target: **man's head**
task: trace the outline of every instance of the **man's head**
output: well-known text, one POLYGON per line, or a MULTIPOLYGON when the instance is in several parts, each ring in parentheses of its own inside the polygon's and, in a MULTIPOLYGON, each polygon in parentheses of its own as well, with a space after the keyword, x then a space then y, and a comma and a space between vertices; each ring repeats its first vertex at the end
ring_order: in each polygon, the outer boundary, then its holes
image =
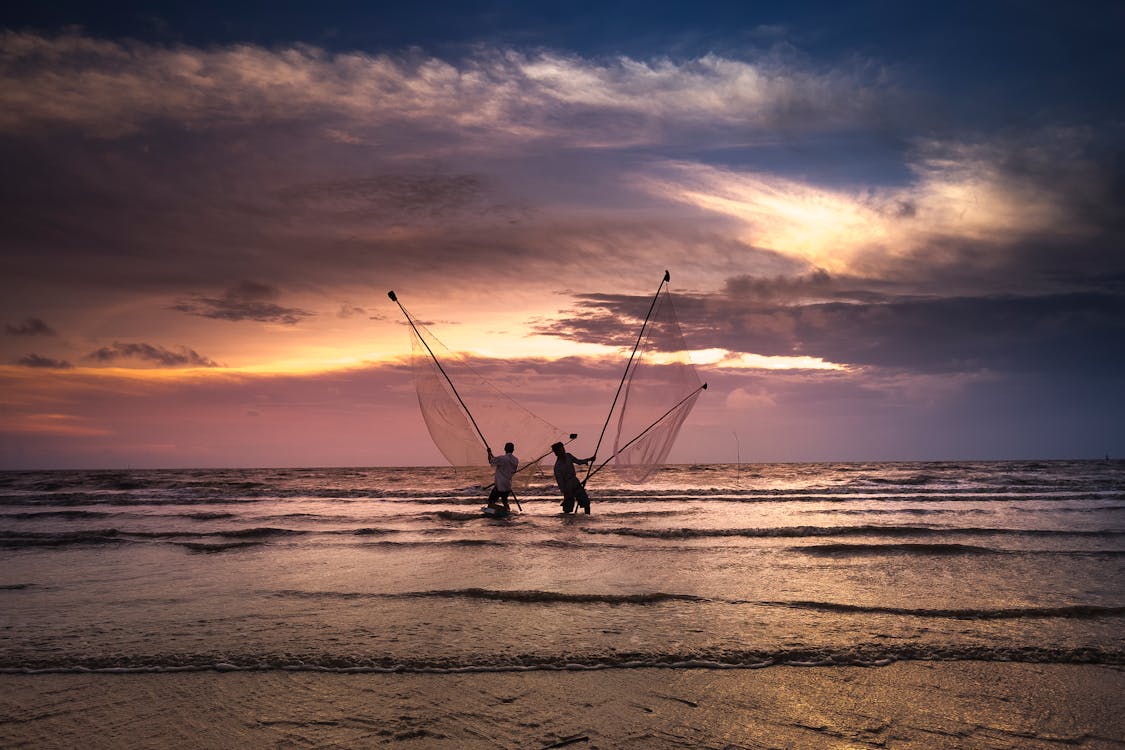
POLYGON ((511 442, 507 442, 504 447, 505 453, 514 453, 514 444, 511 442))
POLYGON ((552 450, 556 455, 561 457, 563 455, 565 446, 560 442, 555 442, 551 447, 552 450))

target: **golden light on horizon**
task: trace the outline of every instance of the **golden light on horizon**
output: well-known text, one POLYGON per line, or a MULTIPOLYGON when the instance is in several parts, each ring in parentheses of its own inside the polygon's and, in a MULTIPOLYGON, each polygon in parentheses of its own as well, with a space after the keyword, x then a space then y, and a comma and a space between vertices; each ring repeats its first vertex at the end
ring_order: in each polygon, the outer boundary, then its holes
POLYGON ((669 353, 652 353, 648 355, 651 361, 659 364, 690 363, 699 366, 712 366, 722 369, 807 370, 830 370, 845 371, 849 369, 847 366, 827 361, 818 357, 807 356, 763 355, 752 353, 742 353, 720 348, 711 348, 669 353))

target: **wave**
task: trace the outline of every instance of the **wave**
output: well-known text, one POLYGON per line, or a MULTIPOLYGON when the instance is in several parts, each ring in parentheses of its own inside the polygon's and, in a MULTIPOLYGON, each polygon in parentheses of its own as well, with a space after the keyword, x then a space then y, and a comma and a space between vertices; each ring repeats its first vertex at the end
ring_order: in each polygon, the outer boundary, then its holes
POLYGON ((263 539, 273 537, 282 537, 304 535, 310 532, 302 530, 272 527, 256 527, 254 528, 213 532, 216 536, 234 538, 244 538, 263 539))
POLYGON ((360 673, 446 673, 609 670, 614 669, 752 669, 778 666, 825 667, 879 667, 902 661, 954 662, 968 661, 1125 666, 1125 651, 1093 647, 1059 648, 1024 646, 894 645, 871 643, 841 648, 823 647, 758 650, 645 651, 604 653, 571 653, 555 655, 513 654, 503 651, 481 653, 476 659, 367 657, 351 654, 295 654, 289 653, 193 654, 159 657, 120 655, 98 657, 64 656, 24 658, 0 657, 0 674, 89 673, 141 673, 273 671, 360 673))
POLYGON ((188 539, 198 540, 207 538, 267 540, 268 539, 303 535, 309 533, 303 530, 269 527, 204 532, 182 531, 124 531, 114 528, 65 532, 44 532, 0 531, 0 548, 53 547, 76 545, 125 544, 142 541, 188 539))
MULTIPOLYGON (((571 539, 473 538, 444 538, 408 540, 370 539, 408 533, 398 529, 371 527, 317 531, 275 527, 209 531, 176 530, 160 531, 126 531, 113 528, 67 532, 0 531, 0 548, 55 548, 69 546, 167 542, 193 551, 238 549, 239 545, 228 544, 226 540, 251 541, 258 544, 301 537, 343 539, 349 537, 357 541, 344 543, 369 547, 501 547, 583 549, 629 549, 629 544, 571 539)), ((845 543, 797 544, 784 547, 787 551, 801 554, 826 556, 925 555, 986 555, 1043 554, 1082 557, 1125 557, 1125 550, 1014 550, 959 543, 901 541, 888 543, 845 543)), ((636 530, 634 534, 618 529, 579 528, 583 532, 602 539, 616 535, 637 536, 668 541, 714 537, 729 538, 802 538, 792 530, 709 530, 636 530)), ((698 552, 698 547, 672 545, 660 548, 673 552, 698 552)), ((804 538, 846 536, 853 532, 834 533, 829 529, 822 533, 809 534, 804 538)), ((452 530, 439 528, 415 532, 425 535, 442 536, 449 534, 452 530)))
POLYGON ((875 525, 853 526, 811 526, 744 528, 698 528, 658 529, 623 527, 602 528, 594 527, 582 528, 586 534, 619 535, 643 538, 670 539, 687 539, 721 537, 778 538, 861 536, 903 537, 908 536, 1046 536, 1112 538, 1125 536, 1125 530, 1095 530, 1018 529, 1006 528, 875 525))
POLYGON ((817 515, 854 515, 858 516, 879 515, 915 515, 920 516, 953 514, 958 516, 971 515, 987 515, 995 512, 994 510, 982 508, 946 508, 938 507, 936 508, 836 508, 800 510, 795 512, 802 514, 817 515))
POLYGON ((23 520, 56 519, 75 520, 97 519, 117 515, 110 512, 75 510, 68 510, 64 511, 36 511, 5 513, 0 513, 0 519, 23 520))
POLYGON ((78 545, 126 544, 133 541, 114 529, 80 531, 63 533, 35 532, 16 532, 8 531, 0 532, 0 548, 14 549, 19 548, 54 547, 78 545))
POLYGON ((1084 604, 1049 607, 1039 606, 977 609, 971 608, 907 608, 882 605, 863 605, 805 600, 785 601, 763 601, 717 598, 684 593, 650 592, 619 594, 533 590, 505 590, 474 588, 398 592, 311 591, 286 589, 260 591, 261 595, 269 597, 322 600, 395 599, 440 598, 507 602, 519 604, 577 604, 648 605, 678 602, 793 608, 843 614, 884 614, 925 618, 988 620, 1037 618, 1078 619, 1083 620, 1125 616, 1125 605, 1108 606, 1084 604))
POLYGON ((1074 605, 1055 607, 1021 607, 986 609, 955 608, 951 609, 929 608, 904 608, 874 605, 856 605, 840 603, 808 601, 784 601, 780 602, 760 602, 764 605, 845 614, 885 614, 926 618, 964 619, 981 620, 1040 618, 1089 619, 1125 616, 1125 606, 1074 605))
MULTIPOLYGON (((935 515, 991 515, 997 511, 991 508, 937 508, 842 508, 814 509, 795 511, 802 514, 847 515, 867 516, 872 515, 916 515, 920 516, 935 515)), ((1065 513, 1096 513, 1114 511, 1125 511, 1125 505, 1104 505, 1085 507, 1054 507, 1042 511, 1050 514, 1065 513)))
POLYGON ((218 543, 184 542, 174 542, 178 545, 192 552, 211 554, 259 546, 263 543, 260 541, 236 541, 238 542, 218 543))
POLYGON ((224 495, 216 497, 135 495, 131 493, 112 493, 66 492, 46 494, 10 494, 0 497, 0 505, 20 507, 41 505, 70 507, 79 506, 151 506, 155 507, 171 505, 175 506, 253 504, 267 499, 234 495, 224 495))
POLYGON ((1006 551, 982 546, 959 544, 915 543, 880 544, 862 544, 831 543, 827 544, 790 546, 789 550, 806 554, 832 556, 861 555, 927 554, 932 555, 970 555, 1011 554, 1006 551))
POLYGON ((695 595, 657 592, 630 594, 569 593, 537 590, 500 590, 477 588, 417 591, 396 593, 360 592, 324 592, 285 590, 261 592, 266 595, 287 598, 318 599, 342 599, 459 598, 520 603, 585 603, 645 605, 673 601, 704 602, 711 600, 695 595))
POLYGON ((858 477, 852 480, 852 483, 861 484, 871 483, 874 484, 887 485, 920 486, 942 481, 941 477, 931 474, 924 473, 910 476, 890 477, 881 477, 877 476, 865 477, 858 477))
POLYGON ((266 516, 259 516, 257 520, 268 521, 288 521, 295 520, 300 521, 323 522, 354 522, 356 519, 344 516, 327 515, 305 512, 291 512, 293 513, 278 514, 266 516))
POLYGON ((359 543, 362 548, 380 548, 395 549, 418 548, 424 547, 429 548, 437 548, 445 546, 462 547, 507 547, 516 546, 513 542, 483 539, 450 539, 452 540, 430 541, 413 540, 409 541, 397 541, 381 540, 359 543))
MULTIPOLYGON (((341 503, 381 502, 428 505, 475 504, 483 502, 486 495, 480 486, 460 487, 407 486, 393 489, 383 488, 311 485, 289 486, 281 482, 181 483, 174 482, 132 487, 75 484, 13 489, 0 493, 0 506, 94 506, 101 505, 134 506, 241 504, 314 500, 331 500, 341 503)), ((1069 484, 991 486, 979 483, 929 486, 925 483, 889 481, 859 484, 749 488, 729 486, 693 486, 689 481, 676 488, 653 486, 642 488, 614 485, 592 487, 595 502, 634 503, 703 502, 736 503, 811 502, 834 503, 864 500, 875 502, 908 500, 930 504, 968 501, 1009 502, 1075 500, 1125 501, 1120 483, 1109 482, 1092 486, 1069 484)), ((556 503, 558 499, 554 486, 532 486, 520 495, 521 501, 556 503)))
POLYGON ((422 518, 429 517, 434 517, 442 520, 451 521, 471 521, 480 520, 484 515, 478 512, 438 511, 431 514, 429 513, 421 514, 422 518))

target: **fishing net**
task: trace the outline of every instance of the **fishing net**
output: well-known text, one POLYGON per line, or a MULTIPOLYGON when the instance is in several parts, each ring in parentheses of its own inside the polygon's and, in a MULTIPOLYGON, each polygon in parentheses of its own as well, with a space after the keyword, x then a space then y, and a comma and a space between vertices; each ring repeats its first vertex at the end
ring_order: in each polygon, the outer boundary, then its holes
MULTIPOLYGON (((449 463, 456 467, 483 467, 482 477, 490 473, 482 434, 496 455, 503 455, 505 442, 515 443, 515 455, 520 458, 521 468, 550 454, 550 444, 566 439, 563 431, 524 408, 483 374, 482 369, 495 365, 494 361, 480 360, 475 367, 464 355, 451 351, 424 326, 407 313, 414 325, 411 329, 412 352, 411 361, 420 410, 433 442, 449 463), (470 413, 481 431, 475 430, 470 413)), ((537 472, 530 468, 517 474, 514 482, 523 487, 537 472)), ((511 373, 497 372, 497 380, 511 373)))
POLYGON ((628 482, 639 483, 645 481, 666 459, 684 422, 704 388, 689 357, 670 294, 665 286, 657 297, 639 345, 626 377, 626 384, 621 399, 614 446, 618 476, 628 482))

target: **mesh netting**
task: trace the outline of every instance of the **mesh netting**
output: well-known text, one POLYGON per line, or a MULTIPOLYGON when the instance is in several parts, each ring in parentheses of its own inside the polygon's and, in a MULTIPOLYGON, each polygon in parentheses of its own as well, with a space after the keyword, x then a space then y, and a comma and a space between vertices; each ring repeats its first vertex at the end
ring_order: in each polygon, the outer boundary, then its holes
MULTIPOLYGON (((527 410, 490 381, 462 355, 450 350, 423 325, 415 321, 411 330, 413 374, 421 413, 435 445, 450 464, 459 467, 488 467, 482 434, 496 455, 501 455, 506 442, 515 443, 515 455, 520 458, 521 469, 531 461, 550 453, 550 444, 567 438, 563 431, 527 410), (456 394, 435 362, 435 356, 456 388, 456 394), (473 426, 468 413, 474 418, 481 434, 473 426), (465 406, 458 402, 458 393, 465 406)), ((517 473, 515 481, 522 486, 537 472, 533 469, 517 473)))
POLYGON ((690 360, 670 294, 665 287, 657 298, 643 336, 627 375, 625 388, 621 398, 614 448, 618 475, 626 481, 637 483, 645 481, 666 459, 684 422, 702 391, 703 386, 690 360))

